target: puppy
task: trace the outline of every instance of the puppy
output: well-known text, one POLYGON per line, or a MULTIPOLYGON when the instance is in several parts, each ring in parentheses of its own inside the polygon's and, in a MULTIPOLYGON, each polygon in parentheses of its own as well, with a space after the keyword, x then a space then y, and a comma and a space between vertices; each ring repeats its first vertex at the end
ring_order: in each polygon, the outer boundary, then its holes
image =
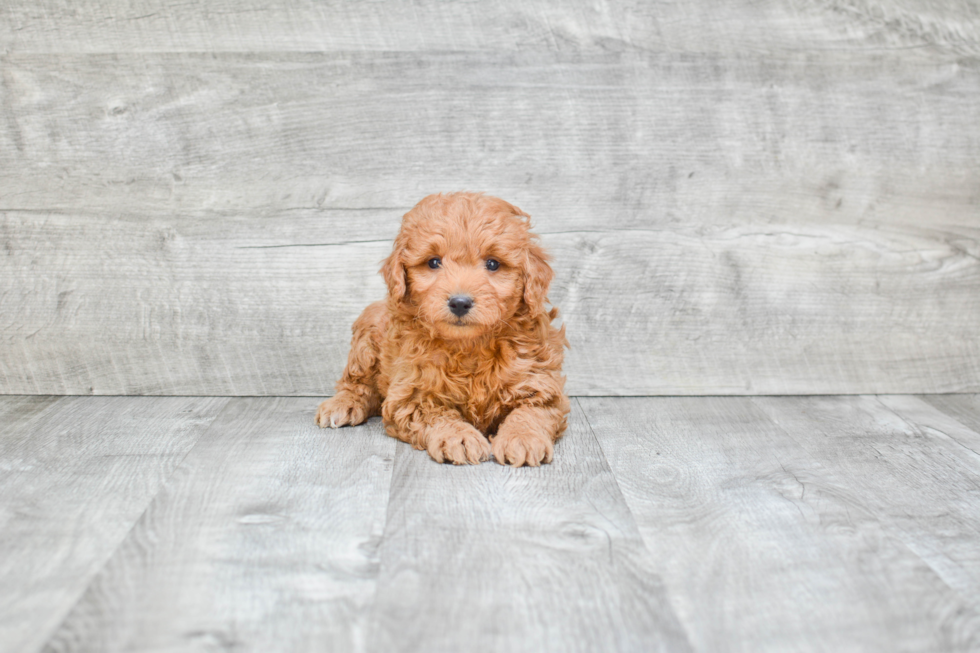
POLYGON ((427 452, 437 463, 476 464, 494 457, 500 464, 536 466, 553 461, 553 443, 565 432, 570 403, 565 394, 561 367, 567 342, 564 330, 551 326, 559 310, 546 308, 548 288, 553 276, 547 256, 530 231, 529 215, 501 199, 474 193, 462 192, 427 196, 405 215, 392 252, 380 269, 389 290, 386 300, 369 305, 354 323, 351 351, 335 395, 320 404, 315 419, 320 428, 356 425, 379 413, 389 435, 427 452))

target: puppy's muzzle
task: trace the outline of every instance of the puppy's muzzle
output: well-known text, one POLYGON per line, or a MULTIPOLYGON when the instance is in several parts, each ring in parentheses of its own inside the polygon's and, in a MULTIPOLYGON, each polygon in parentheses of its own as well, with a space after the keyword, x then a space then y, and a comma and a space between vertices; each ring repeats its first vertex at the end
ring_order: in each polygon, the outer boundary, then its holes
POLYGON ((454 295, 448 299, 448 306, 451 312, 458 317, 464 317, 472 308, 474 303, 472 297, 464 295, 454 295))

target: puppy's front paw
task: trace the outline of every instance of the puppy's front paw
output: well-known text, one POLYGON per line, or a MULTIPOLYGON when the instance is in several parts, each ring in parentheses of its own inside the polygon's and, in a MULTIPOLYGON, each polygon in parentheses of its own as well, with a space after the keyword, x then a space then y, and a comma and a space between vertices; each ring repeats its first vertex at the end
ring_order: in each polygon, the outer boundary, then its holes
POLYGON ((433 428, 427 433, 426 448, 431 457, 439 463, 450 462, 457 465, 468 464, 476 464, 489 459, 491 451, 489 442, 483 434, 469 424, 462 423, 456 424, 441 425, 437 428, 433 428))
POLYGON ((492 441, 492 450, 494 458, 498 463, 519 467, 523 465, 538 466, 544 463, 551 463, 553 458, 553 442, 551 438, 538 432, 529 432, 506 428, 505 423, 492 441))
POLYGON ((368 406, 351 394, 343 391, 324 401, 319 405, 315 419, 317 425, 323 428, 336 428, 347 425, 355 425, 365 422, 369 416, 368 406))

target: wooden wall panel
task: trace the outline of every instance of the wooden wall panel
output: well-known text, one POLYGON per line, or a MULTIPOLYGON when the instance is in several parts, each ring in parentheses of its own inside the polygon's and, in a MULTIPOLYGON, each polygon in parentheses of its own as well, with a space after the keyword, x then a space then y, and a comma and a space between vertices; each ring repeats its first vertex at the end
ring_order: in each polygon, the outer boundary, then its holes
POLYGON ((967 4, 823 2, 733 4, 715 13, 693 2, 602 6, 486 3, 474 8, 370 4, 353 9, 300 3, 266 10, 245 2, 236 13, 175 8, 163 1, 113 9, 101 3, 29 5, 17 0, 1 18, 0 133, 0 393, 313 394, 329 392, 346 356, 349 324, 363 305, 384 292, 375 273, 403 212, 428 192, 478 188, 506 198, 530 212, 555 257, 554 301, 565 311, 573 347, 568 360, 569 391, 578 394, 945 392, 980 390, 980 243, 980 71, 976 8, 967 4))
MULTIPOLYGON (((836 392, 976 391, 980 377, 980 344, 975 336, 980 317, 978 230, 836 223, 803 225, 747 220, 733 226, 677 225, 670 228, 543 231, 542 240, 554 256, 557 276, 550 299, 563 310, 572 347, 567 359, 568 390, 575 394, 796 394, 836 392)), ((7 392, 90 394, 330 394, 346 358, 351 324, 362 308, 386 292, 376 269, 388 250, 398 217, 365 212, 360 221, 348 214, 285 220, 242 220, 237 218, 109 219, 90 216, 7 212, 1 222, 8 243, 0 289, 4 299, 4 356, 0 361, 0 381, 7 392), (386 238, 361 242, 349 240, 362 229, 386 238)))
POLYGON ((773 52, 832 47, 851 50, 900 46, 939 46, 957 52, 978 54, 980 39, 980 13, 971 0, 937 2, 926 0, 733 0, 724 3, 623 1, 613 2, 569 2, 562 0, 491 0, 479 3, 426 0, 387 0, 383 2, 320 2, 313 0, 216 0, 191 4, 180 0, 134 0, 124 3, 84 0, 6 0, 0 19, 0 41, 7 52, 185 52, 316 51, 549 50, 556 51, 641 49, 704 52, 773 52))
POLYGON ((975 117, 980 104, 980 60, 950 62, 923 55, 826 53, 820 56, 732 57, 627 52, 598 54, 439 54, 9 55, 3 59, 5 128, 0 129, 0 209, 57 210, 148 215, 214 211, 258 217, 287 210, 390 208, 402 213, 428 192, 466 188, 490 191, 510 199, 553 228, 636 227, 675 223, 729 223, 743 214, 814 222, 835 218, 977 224, 980 134, 975 117))

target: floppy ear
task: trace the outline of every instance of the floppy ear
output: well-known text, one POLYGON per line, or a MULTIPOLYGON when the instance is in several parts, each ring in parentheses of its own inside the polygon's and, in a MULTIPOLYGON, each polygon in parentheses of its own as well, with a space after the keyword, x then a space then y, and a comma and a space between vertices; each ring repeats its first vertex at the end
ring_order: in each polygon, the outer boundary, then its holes
POLYGON ((388 288, 389 296, 399 301, 403 301, 406 297, 408 289, 407 282, 407 272, 402 261, 402 250, 397 241, 391 254, 383 263, 381 270, 383 277, 388 288))
POLYGON ((548 262, 548 258, 543 249, 537 243, 532 241, 526 250, 523 274, 524 288, 524 301, 533 315, 543 312, 548 290, 554 275, 553 271, 548 262))

